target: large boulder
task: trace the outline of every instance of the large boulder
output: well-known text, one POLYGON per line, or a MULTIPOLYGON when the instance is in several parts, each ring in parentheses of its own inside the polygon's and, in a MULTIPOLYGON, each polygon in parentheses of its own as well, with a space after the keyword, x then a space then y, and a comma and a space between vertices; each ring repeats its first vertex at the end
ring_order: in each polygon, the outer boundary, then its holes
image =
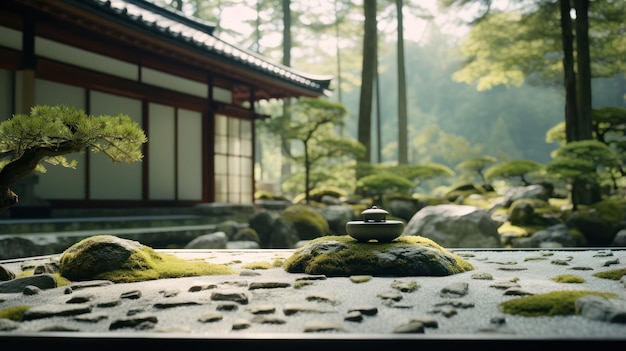
POLYGON ((202 235, 194 239, 185 245, 184 249, 225 249, 228 241, 228 237, 226 233, 222 231, 216 232, 202 235))
POLYGON ((443 247, 454 248, 498 248, 502 246, 496 222, 491 219, 490 213, 475 206, 447 204, 426 206, 414 215, 405 227, 402 236, 421 236, 433 240, 443 247))
POLYGON ((63 252, 60 259, 60 271, 61 275, 71 280, 82 280, 90 278, 100 273, 120 269, 133 254, 142 249, 143 245, 136 241, 124 239, 115 236, 107 235, 98 235, 83 240, 73 245, 63 252))

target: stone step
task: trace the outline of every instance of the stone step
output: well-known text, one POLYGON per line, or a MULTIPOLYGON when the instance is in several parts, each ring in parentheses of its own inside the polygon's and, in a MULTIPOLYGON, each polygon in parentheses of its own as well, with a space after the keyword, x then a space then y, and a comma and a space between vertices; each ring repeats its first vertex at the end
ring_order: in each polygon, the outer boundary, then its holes
POLYGON ((167 227, 197 225, 214 224, 225 219, 211 216, 189 215, 163 215, 159 216, 120 216, 98 217, 62 218, 30 219, 6 219, 0 220, 0 235, 7 234, 50 233, 80 231, 100 230, 123 229, 144 228, 167 227))
POLYGON ((28 250, 29 256, 57 254, 62 252, 74 244, 86 238, 97 235, 112 235, 131 240, 135 240, 147 246, 157 249, 180 249, 194 239, 202 235, 216 232, 216 224, 204 224, 202 225, 191 225, 165 226, 149 228, 129 228, 86 230, 76 231, 30 233, 16 235, 10 234, 0 235, 0 260, 23 257, 22 250, 28 250), (26 240, 30 242, 25 244, 26 240))

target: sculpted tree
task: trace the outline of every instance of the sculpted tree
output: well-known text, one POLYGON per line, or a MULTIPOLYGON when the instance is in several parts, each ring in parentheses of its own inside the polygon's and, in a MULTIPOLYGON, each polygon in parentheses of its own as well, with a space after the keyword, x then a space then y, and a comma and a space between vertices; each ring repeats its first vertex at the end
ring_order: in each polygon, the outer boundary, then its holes
MULTIPOLYGON (((584 140, 582 141, 570 142, 557 149, 554 155, 554 159, 546 165, 546 171, 550 174, 566 182, 571 185, 576 183, 591 188, 599 184, 604 180, 611 178, 613 171, 620 168, 618 156, 605 144, 596 140, 584 140)), ((572 204, 574 212, 578 209, 578 205, 582 204, 581 199, 575 196, 576 194, 572 192, 572 204)), ((592 200, 595 202, 600 201, 599 194, 592 200)))
POLYGON ((141 127, 128 116, 121 114, 117 116, 89 116, 83 111, 70 106, 62 105, 51 106, 40 105, 32 108, 30 114, 17 114, 0 124, 0 213, 18 203, 18 196, 9 188, 15 181, 35 171, 45 173, 46 169, 43 163, 72 168, 76 168, 76 161, 69 162, 64 155, 89 150, 94 153, 101 152, 108 156, 113 162, 132 162, 141 160, 143 156, 140 148, 148 140, 141 127))
POLYGON ((531 160, 516 160, 512 161, 508 161, 493 165, 486 170, 484 175, 485 179, 489 181, 498 178, 519 178, 524 185, 529 185, 532 183, 526 178, 531 174, 543 170, 544 167, 539 163, 531 160))
MULTIPOLYGON (((337 177, 331 170, 336 161, 346 158, 359 157, 365 152, 365 148, 357 140, 341 137, 336 134, 334 129, 344 124, 344 119, 347 115, 347 111, 343 105, 323 98, 307 98, 303 97, 289 108, 290 121, 286 122, 281 118, 269 120, 266 124, 270 131, 282 135, 283 140, 291 142, 300 142, 300 147, 289 148, 286 155, 295 163, 297 167, 303 170, 305 202, 309 203, 311 190, 321 183, 324 179, 328 180, 337 177)), ((298 172, 293 176, 299 176, 298 172)))

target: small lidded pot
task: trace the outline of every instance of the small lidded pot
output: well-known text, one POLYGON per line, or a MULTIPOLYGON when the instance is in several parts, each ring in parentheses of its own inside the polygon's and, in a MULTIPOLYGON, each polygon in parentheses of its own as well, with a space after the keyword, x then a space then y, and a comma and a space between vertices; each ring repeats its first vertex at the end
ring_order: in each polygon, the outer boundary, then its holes
POLYGON ((376 241, 380 243, 388 242, 392 241, 401 235, 404 229, 404 224, 402 221, 392 220, 386 220, 386 216, 390 214, 386 210, 373 206, 372 207, 361 212, 362 220, 357 220, 346 223, 346 228, 347 234, 361 242, 376 241))

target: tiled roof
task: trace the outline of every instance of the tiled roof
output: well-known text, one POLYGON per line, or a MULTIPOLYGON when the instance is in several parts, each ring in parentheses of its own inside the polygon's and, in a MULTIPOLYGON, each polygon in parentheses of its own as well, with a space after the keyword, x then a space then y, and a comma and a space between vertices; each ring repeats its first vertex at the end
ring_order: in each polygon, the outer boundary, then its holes
POLYGON ((108 18, 126 26, 142 29, 157 37, 191 47, 222 59, 231 63, 241 65, 251 69, 322 94, 329 88, 331 76, 318 76, 296 71, 289 67, 269 62, 258 54, 239 48, 220 39, 213 35, 214 25, 196 18, 191 18, 173 9, 167 9, 144 0, 62 0, 65 2, 108 18))

